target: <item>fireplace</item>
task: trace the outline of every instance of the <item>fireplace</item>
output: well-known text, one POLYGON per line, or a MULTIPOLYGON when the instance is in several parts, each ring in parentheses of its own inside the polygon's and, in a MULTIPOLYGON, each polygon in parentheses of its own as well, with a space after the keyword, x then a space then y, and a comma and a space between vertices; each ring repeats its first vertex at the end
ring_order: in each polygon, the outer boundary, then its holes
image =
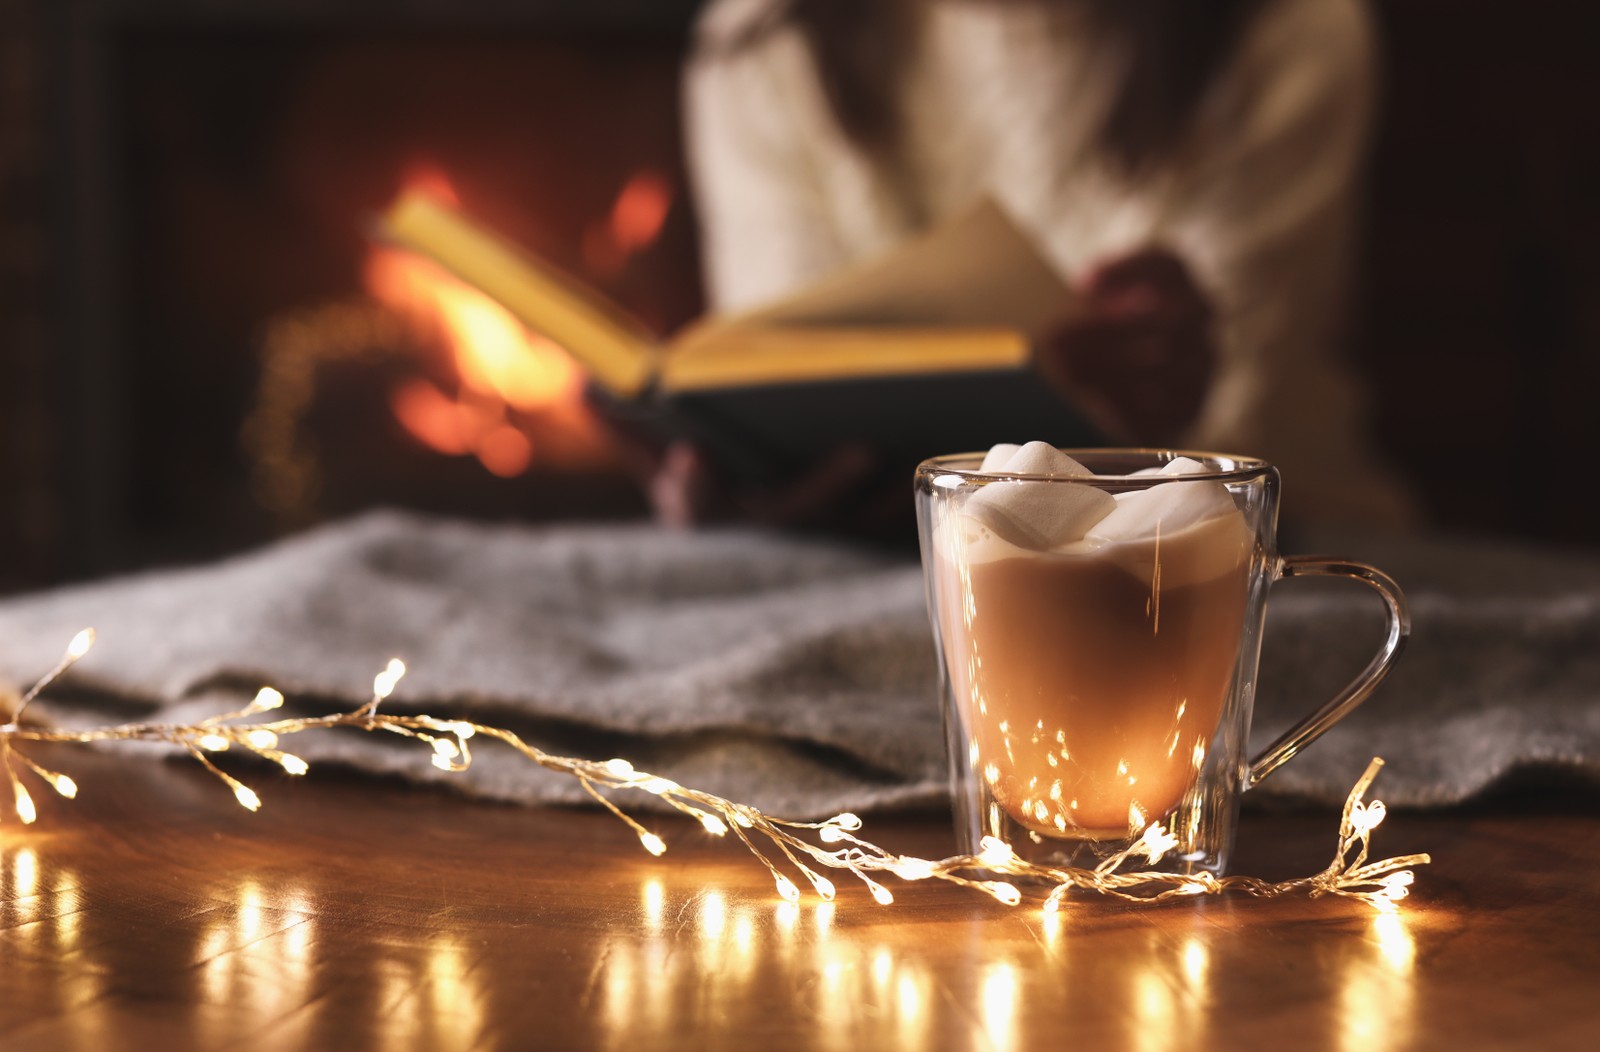
POLYGON ((456 197, 466 209, 625 304, 653 329, 668 332, 701 310, 692 221, 680 149, 677 81, 695 4, 682 2, 266 3, 151 3, 69 3, 48 29, 64 79, 54 87, 71 139, 61 231, 73 265, 58 335, 62 569, 74 575, 217 554, 326 518, 377 505, 524 519, 633 515, 642 509, 634 486, 577 407, 560 355, 529 342, 498 348, 500 373, 531 381, 493 405, 483 364, 464 364, 450 318, 465 313, 494 328, 493 304, 460 303, 470 293, 376 249, 367 234, 371 219, 407 185, 423 183, 456 197))

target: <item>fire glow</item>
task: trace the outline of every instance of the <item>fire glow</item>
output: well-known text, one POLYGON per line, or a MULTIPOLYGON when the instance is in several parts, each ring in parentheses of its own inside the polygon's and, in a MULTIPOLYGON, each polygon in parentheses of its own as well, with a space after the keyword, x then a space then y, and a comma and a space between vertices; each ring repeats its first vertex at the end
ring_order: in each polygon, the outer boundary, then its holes
MULTIPOLYGON (((536 463, 567 469, 600 466, 611 460, 606 434, 583 403, 583 372, 558 345, 528 330, 504 307, 425 258, 393 246, 374 245, 364 265, 366 291, 447 352, 453 387, 421 376, 402 382, 390 391, 390 410, 407 433, 424 446, 446 456, 475 456, 490 473, 507 478, 525 473, 536 463)), ((671 205, 671 188, 661 176, 642 171, 626 181, 609 211, 585 236, 585 256, 613 273, 657 238, 671 205)), ((442 174, 430 169, 407 179, 406 192, 423 191, 455 205, 457 195, 442 174)))

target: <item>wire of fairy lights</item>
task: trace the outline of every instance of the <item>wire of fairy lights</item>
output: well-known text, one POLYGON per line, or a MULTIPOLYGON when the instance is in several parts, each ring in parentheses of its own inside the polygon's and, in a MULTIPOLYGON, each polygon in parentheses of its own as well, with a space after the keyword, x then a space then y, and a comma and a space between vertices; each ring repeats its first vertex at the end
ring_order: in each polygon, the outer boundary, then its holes
POLYGON ((1384 761, 1374 758, 1347 797, 1341 818, 1337 850, 1328 868, 1311 876, 1277 883, 1245 876, 1163 872, 1139 866, 1157 864, 1177 840, 1157 822, 1129 846, 1091 868, 1045 866, 1023 860, 1000 838, 983 837, 980 853, 932 860, 898 854, 857 836, 862 820, 848 811, 819 822, 797 822, 769 816, 758 809, 636 769, 626 759, 590 760, 551 755, 504 729, 464 720, 379 712, 407 670, 396 658, 374 677, 372 698, 353 710, 310 718, 259 718, 284 704, 282 693, 264 686, 247 706, 191 724, 131 723, 83 730, 21 724, 20 717, 37 696, 90 650, 96 634, 87 628, 74 637, 60 661, 19 698, 0 732, 0 760, 11 785, 14 813, 24 824, 36 821, 37 812, 22 775, 33 774, 66 799, 76 797, 77 785, 70 776, 41 767, 18 749, 19 743, 165 742, 182 748, 229 788, 242 807, 255 812, 263 802, 251 788, 213 763, 210 755, 236 748, 280 765, 290 775, 305 775, 308 762, 280 747, 286 737, 340 727, 401 735, 428 747, 435 767, 457 773, 471 766, 473 740, 497 739, 539 766, 575 778, 591 797, 627 825, 652 855, 664 854, 667 842, 604 795, 606 790, 641 791, 695 820, 714 837, 733 834, 770 873, 783 900, 798 901, 802 894, 792 874, 802 877, 822 900, 834 900, 836 886, 822 871, 845 872, 862 882, 878 904, 895 901, 885 880, 936 880, 982 892, 1011 907, 1025 897, 1013 878, 1030 888, 1045 888, 1042 910, 1056 912, 1074 889, 1140 902, 1233 892, 1263 898, 1296 893, 1349 897, 1389 913, 1407 896, 1414 879, 1412 868, 1432 861, 1425 852, 1370 861, 1370 834, 1385 818, 1384 804, 1363 799, 1384 761))

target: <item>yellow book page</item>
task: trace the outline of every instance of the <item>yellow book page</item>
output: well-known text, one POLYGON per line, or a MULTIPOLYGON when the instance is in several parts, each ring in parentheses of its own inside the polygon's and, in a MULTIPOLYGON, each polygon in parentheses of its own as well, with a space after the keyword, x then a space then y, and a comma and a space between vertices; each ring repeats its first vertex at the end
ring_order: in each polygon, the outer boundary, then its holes
POLYGON ((575 279, 539 261, 435 199, 420 193, 407 193, 379 219, 377 231, 384 239, 428 257, 507 308, 525 325, 561 346, 598 382, 617 397, 632 398, 645 389, 654 375, 657 353, 652 335, 621 309, 575 279))
POLYGON ((937 226, 875 257, 847 267, 776 302, 731 318, 710 320, 704 328, 712 329, 727 325, 753 326, 828 325, 951 325, 1013 328, 1035 339, 1073 313, 1077 297, 1030 238, 993 199, 984 196, 937 226))
POLYGON ((668 354, 660 367, 659 387, 668 393, 721 388, 1012 369, 1026 366, 1032 353, 1028 339, 1013 329, 954 327, 880 327, 834 328, 797 326, 789 328, 727 328, 680 351, 668 354))

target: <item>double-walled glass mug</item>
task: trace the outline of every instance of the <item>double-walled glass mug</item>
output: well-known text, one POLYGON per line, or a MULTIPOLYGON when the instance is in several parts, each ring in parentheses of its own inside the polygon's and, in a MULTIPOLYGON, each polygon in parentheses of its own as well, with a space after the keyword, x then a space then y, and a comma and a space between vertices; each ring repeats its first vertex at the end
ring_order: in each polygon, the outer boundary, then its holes
POLYGON ((927 599, 937 646, 958 838, 963 852, 978 853, 982 836, 998 836, 1025 859, 1047 864, 1076 864, 1123 849, 1159 820, 1179 841, 1164 863, 1183 871, 1223 872, 1231 846, 1240 797, 1368 697, 1387 673, 1410 633, 1404 597, 1392 579, 1372 567, 1337 558, 1279 555, 1276 544, 1279 480, 1276 468, 1261 460, 1225 455, 1144 450, 1065 450, 1092 477, 982 471, 982 453, 926 460, 917 470, 915 488, 927 599), (1351 684, 1254 758, 1246 753, 1267 592, 1281 577, 1343 576, 1372 586, 1383 599, 1388 628, 1380 651, 1351 684))

